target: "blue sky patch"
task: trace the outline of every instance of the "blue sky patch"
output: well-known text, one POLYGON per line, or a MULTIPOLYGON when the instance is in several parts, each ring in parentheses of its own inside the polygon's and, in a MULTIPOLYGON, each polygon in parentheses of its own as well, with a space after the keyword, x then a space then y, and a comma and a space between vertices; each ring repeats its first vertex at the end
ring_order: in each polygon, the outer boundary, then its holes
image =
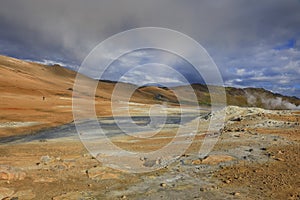
POLYGON ((292 38, 293 39, 290 39, 285 43, 278 46, 273 49, 277 50, 283 50, 287 49, 294 48, 296 44, 296 39, 292 38))

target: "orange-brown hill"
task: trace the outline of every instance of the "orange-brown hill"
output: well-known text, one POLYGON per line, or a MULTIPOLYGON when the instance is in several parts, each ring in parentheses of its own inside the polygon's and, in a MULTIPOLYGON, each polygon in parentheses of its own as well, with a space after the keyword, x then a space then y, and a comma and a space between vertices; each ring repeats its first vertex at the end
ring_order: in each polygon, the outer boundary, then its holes
MULTIPOLYGON (((72 109, 72 98, 73 86, 76 75, 76 72, 57 65, 49 66, 17 59, 0 55, 0 138, 13 135, 23 134, 27 134, 43 128, 48 128, 68 123, 73 120, 72 109)), ((96 106, 96 111, 98 116, 107 116, 111 115, 110 102, 111 95, 116 83, 105 81, 97 81, 81 75, 86 82, 95 81, 99 84, 95 94, 96 106)), ((158 101, 150 94, 137 90, 131 98, 132 101, 152 104, 158 101)), ((120 83, 121 90, 119 98, 122 100, 126 93, 135 86, 130 84, 120 83)))
MULTIPOLYGON (((0 137, 12 135, 29 133, 42 128, 51 127, 67 123, 73 121, 72 110, 72 89, 76 73, 76 72, 69 70, 58 65, 48 66, 31 62, 27 62, 13 58, 4 56, 0 56, 0 137)), ((109 101, 105 98, 105 94, 98 94, 99 98, 95 98, 104 105, 108 105, 109 101)), ((101 114, 106 115, 110 113, 108 109, 103 109, 101 114)))

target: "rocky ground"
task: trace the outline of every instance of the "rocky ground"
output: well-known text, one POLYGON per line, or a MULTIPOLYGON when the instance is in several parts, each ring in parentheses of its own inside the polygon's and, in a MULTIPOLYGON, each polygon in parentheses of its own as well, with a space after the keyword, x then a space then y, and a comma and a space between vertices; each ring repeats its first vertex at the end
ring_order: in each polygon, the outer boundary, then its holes
MULTIPOLYGON (((226 123, 215 146, 208 156, 200 157, 198 153, 206 133, 205 129, 209 122, 209 115, 194 119, 200 121, 200 125, 192 144, 186 152, 174 162, 155 171, 146 173, 130 173, 119 171, 106 167, 94 157, 90 155, 77 137, 71 137, 43 140, 37 140, 26 142, 13 142, 0 145, 0 199, 52 199, 56 200, 65 199, 300 199, 299 163, 300 145, 300 112, 294 111, 272 111, 254 108, 227 107, 226 112, 226 123)), ((117 136, 113 137, 112 141, 123 148, 134 151, 145 149, 159 148, 174 137, 171 127, 149 142, 141 139, 134 142, 131 137, 117 136)), ((152 165, 160 165, 160 162, 156 161, 152 165)))

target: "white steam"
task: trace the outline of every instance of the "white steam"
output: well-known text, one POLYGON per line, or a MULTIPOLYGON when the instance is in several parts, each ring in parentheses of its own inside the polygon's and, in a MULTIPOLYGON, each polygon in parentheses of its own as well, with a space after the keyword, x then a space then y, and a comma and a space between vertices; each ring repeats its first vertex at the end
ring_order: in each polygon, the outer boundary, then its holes
POLYGON ((283 99, 281 97, 277 97, 274 99, 263 99, 263 98, 261 99, 262 103, 268 107, 273 108, 282 108, 289 109, 293 110, 300 109, 300 105, 298 106, 296 106, 296 105, 289 102, 285 100, 281 100, 283 99))
POLYGON ((260 103, 266 108, 269 109, 285 109, 296 110, 300 110, 300 105, 298 105, 298 106, 286 100, 284 100, 280 97, 272 98, 265 96, 267 95, 257 94, 251 94, 248 92, 246 92, 247 102, 249 105, 254 106, 255 106, 260 103))

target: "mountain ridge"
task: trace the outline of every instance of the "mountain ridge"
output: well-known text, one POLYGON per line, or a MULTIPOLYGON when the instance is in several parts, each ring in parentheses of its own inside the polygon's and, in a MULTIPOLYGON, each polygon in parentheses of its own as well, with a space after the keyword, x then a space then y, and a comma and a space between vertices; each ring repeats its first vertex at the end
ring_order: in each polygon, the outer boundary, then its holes
MULTIPOLYGON (((246 88, 224 87, 227 99, 227 104, 229 105, 244 106, 242 107, 250 106, 271 109, 299 109, 300 102, 300 98, 293 96, 286 96, 278 93, 274 93, 263 88, 245 87, 246 88), (289 103, 295 106, 285 106, 284 103, 289 103)), ((73 83, 76 76, 77 72, 57 64, 51 65, 45 65, 33 62, 25 61, 10 57, 0 55, 0 66, 3 67, 14 69, 16 73, 23 73, 23 76, 30 75, 38 79, 45 79, 50 74, 57 78, 68 79, 70 83, 73 83), (40 72, 44 70, 44 74, 40 72)), ((167 87, 148 84, 149 85, 138 86, 131 83, 112 81, 114 80, 99 80, 99 85, 107 85, 102 89, 106 90, 110 90, 118 83, 122 84, 127 87, 132 87, 137 88, 137 92, 133 95, 144 94, 146 98, 150 98, 155 101, 167 101, 175 103, 178 103, 175 96, 170 90, 188 87, 186 85, 171 87, 167 88, 167 87), (111 84, 113 86, 108 89, 107 84, 111 84)), ((198 99, 198 103, 201 105, 210 105, 211 103, 207 84, 193 83, 189 86, 193 88, 198 99)), ((211 88, 223 89, 223 86, 213 86, 212 84, 211 88)), ((61 84, 60 81, 55 81, 54 84, 61 84)), ((133 100, 140 102, 142 101, 133 98, 133 100)), ((105 98, 110 98, 110 95, 106 95, 105 98)))

